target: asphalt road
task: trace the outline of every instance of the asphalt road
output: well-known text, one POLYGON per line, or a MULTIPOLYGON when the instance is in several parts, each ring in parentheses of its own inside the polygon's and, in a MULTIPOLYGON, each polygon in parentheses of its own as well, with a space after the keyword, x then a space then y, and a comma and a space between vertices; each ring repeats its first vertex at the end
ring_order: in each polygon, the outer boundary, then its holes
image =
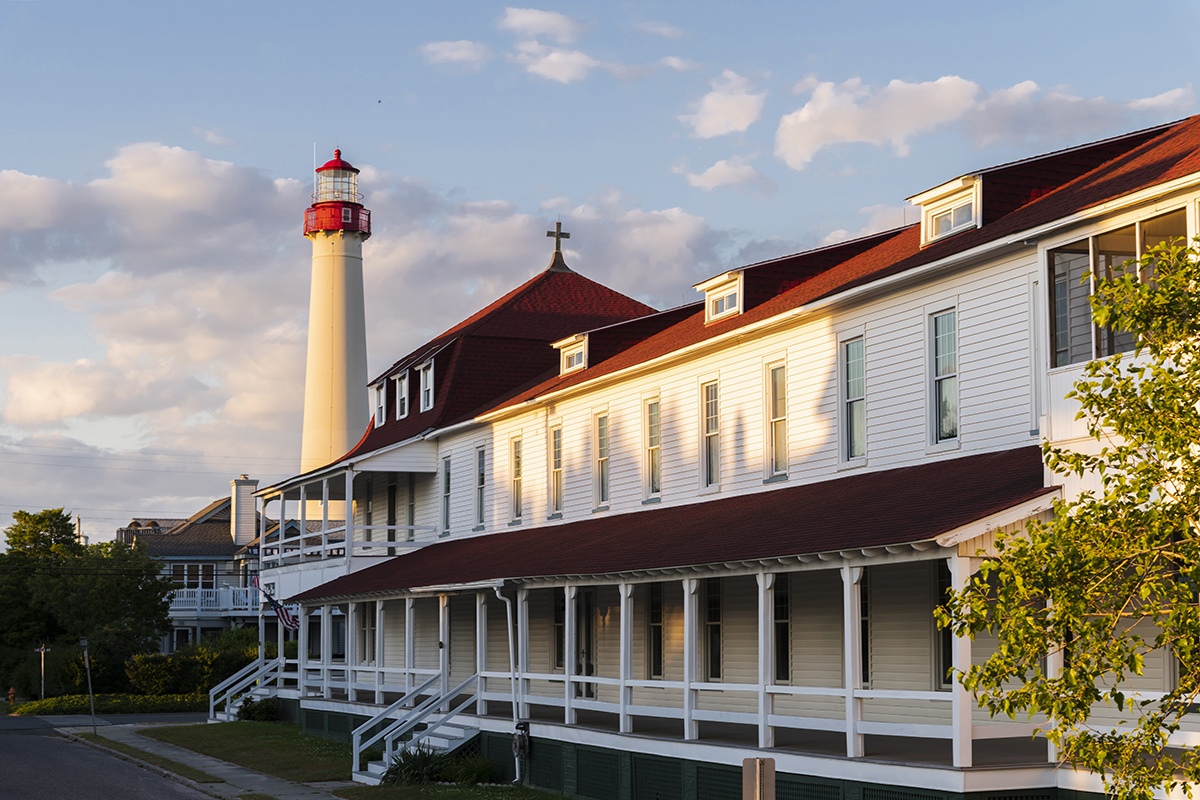
MULTIPOLYGON (((0 716, 0 796, 7 800, 56 800, 62 797, 83 800, 210 800, 207 795, 97 749, 59 737, 50 721, 34 718, 0 716)), ((73 725, 90 725, 91 719, 71 718, 73 725)))

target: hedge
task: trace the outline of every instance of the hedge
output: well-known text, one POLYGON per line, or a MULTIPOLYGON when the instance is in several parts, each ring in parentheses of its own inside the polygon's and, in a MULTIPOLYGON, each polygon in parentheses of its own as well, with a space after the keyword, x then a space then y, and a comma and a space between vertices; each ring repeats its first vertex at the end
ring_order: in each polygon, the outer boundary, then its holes
MULTIPOLYGON (((191 712, 208 711, 209 698, 207 694, 138 695, 126 694, 100 694, 95 696, 95 710, 97 714, 191 712)), ((10 714, 30 716, 90 714, 89 695, 65 695, 58 697, 21 703, 11 708, 10 714)))

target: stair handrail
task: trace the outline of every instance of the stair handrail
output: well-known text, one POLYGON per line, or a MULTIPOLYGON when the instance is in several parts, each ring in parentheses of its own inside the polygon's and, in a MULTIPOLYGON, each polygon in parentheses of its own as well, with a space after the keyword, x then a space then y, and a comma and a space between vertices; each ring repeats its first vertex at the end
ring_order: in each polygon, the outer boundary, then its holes
MULTIPOLYGON (((391 726, 389 726, 371 737, 364 743, 362 739, 363 733, 391 716, 396 710, 409 703, 441 678, 441 674, 434 674, 420 685, 408 691, 400 698, 352 731, 354 765, 357 772, 360 761, 360 752, 368 748, 379 741, 391 726)), ((406 716, 397 721, 401 723, 406 716)))
MULTIPOLYGON (((422 740, 430 737, 438 728, 476 702, 476 698, 472 696, 467 698, 436 721, 430 724, 422 731, 414 735, 409 744, 416 747, 422 740)), ((465 689, 470 682, 474 680, 477 675, 457 687, 458 691, 465 689)), ((447 693, 447 697, 457 692, 452 691, 447 693)))
POLYGON ((226 711, 234 695, 242 693, 253 684, 267 679, 271 672, 281 672, 284 659, 279 658, 263 662, 253 661, 211 689, 209 693, 209 719, 215 719, 217 705, 223 704, 226 711))
MULTIPOLYGON (((409 714, 381 732, 385 737, 385 765, 390 762, 396 751, 395 742, 419 725, 449 699, 465 689, 478 680, 478 672, 441 695, 430 698, 417 707, 409 714)), ((447 713, 429 728, 434 729, 458 714, 476 698, 470 698, 466 702, 447 713)))

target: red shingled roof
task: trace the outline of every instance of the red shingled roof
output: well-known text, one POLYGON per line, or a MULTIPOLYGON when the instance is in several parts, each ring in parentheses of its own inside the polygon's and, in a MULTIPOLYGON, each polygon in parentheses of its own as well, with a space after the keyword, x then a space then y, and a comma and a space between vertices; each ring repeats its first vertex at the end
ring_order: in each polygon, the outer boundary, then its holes
POLYGON ((940 460, 903 468, 858 474, 827 481, 612 516, 595 516, 574 522, 436 543, 370 568, 339 578, 291 598, 298 601, 400 591, 417 587, 505 579, 604 575, 641 570, 708 565, 927 541, 959 527, 1052 491, 1044 486, 1040 448, 1032 446, 1012 450, 940 460))

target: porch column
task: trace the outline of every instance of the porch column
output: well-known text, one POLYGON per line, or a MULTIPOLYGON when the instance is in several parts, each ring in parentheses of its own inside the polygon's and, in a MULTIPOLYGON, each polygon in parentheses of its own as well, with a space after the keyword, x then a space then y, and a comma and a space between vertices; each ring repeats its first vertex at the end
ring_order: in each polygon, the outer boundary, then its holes
MULTIPOLYGON (((321 480, 322 498, 321 502, 322 516, 321 525, 320 548, 322 558, 326 557, 327 552, 329 525, 329 507, 330 503, 329 492, 329 479, 326 477, 321 480)), ((302 536, 307 536, 307 530, 303 526, 301 532, 302 536)))
POLYGON ((862 688, 862 667, 861 614, 862 610, 860 588, 863 572, 863 567, 842 566, 841 573, 843 588, 843 641, 846 745, 848 757, 861 757, 864 753, 864 738, 857 728, 861 715, 861 699, 855 696, 855 691, 862 688))
POLYGON ((762 572, 756 575, 758 590, 758 744, 760 748, 774 747, 773 730, 769 723, 769 717, 773 710, 773 696, 767 692, 768 686, 774 682, 774 594, 775 574, 762 572))
MULTIPOLYGON (((1054 680, 1060 677, 1065 665, 1065 648, 1060 642, 1059 645, 1048 652, 1045 659, 1046 663, 1045 670, 1047 680, 1054 680)), ((1057 763, 1059 759, 1059 748, 1047 739, 1047 760, 1051 763, 1057 763)))
POLYGON ((475 596, 476 602, 476 633, 475 637, 476 649, 475 670, 477 675, 476 688, 476 715, 482 716, 487 714, 487 705, 484 695, 486 684, 483 674, 487 667, 487 595, 483 592, 477 592, 475 596))
POLYGON ((330 668, 332 656, 332 606, 327 604, 322 606, 321 635, 321 675, 322 695, 323 699, 330 699, 331 695, 330 678, 330 668))
POLYGON ((415 646, 414 623, 415 619, 414 600, 413 596, 407 596, 405 601, 404 640, 405 644, 404 653, 404 668, 405 672, 404 681, 405 693, 411 692, 416 686, 413 673, 415 661, 415 646))
MULTIPOLYGON (((966 690, 957 679, 951 683, 952 701, 952 720, 953 734, 952 743, 953 765, 960 768, 971 767, 973 758, 972 710, 974 705, 971 693, 966 690)), ((952 589, 962 591, 965 587, 973 571, 971 559, 955 554, 947 559, 952 589)), ((956 672, 969 670, 971 664, 971 638, 955 636, 953 640, 952 665, 956 672)))
POLYGON ((698 669, 698 633, 697 629, 698 609, 698 593, 699 581, 693 577, 682 580, 684 621, 683 640, 683 716, 684 738, 690 740, 699 739, 698 722, 693 718, 696 707, 696 691, 693 687, 697 679, 698 669))
POLYGON ((623 582, 618 585, 620 595, 619 620, 620 635, 619 652, 619 733, 632 733, 631 717, 628 710, 631 703, 631 690, 628 684, 632 677, 633 631, 632 618, 632 603, 633 585, 627 582, 623 582))
POLYGON ((576 712, 574 706, 575 688, 571 678, 574 677, 578 655, 577 644, 576 597, 577 593, 575 586, 567 586, 563 588, 564 594, 564 724, 572 725, 576 723, 576 712))
POLYGON ((305 689, 305 682, 308 657, 309 631, 309 609, 301 606, 299 614, 300 626, 298 630, 297 665, 298 680, 297 685, 301 697, 307 696, 305 689))
MULTIPOLYGON (((300 561, 304 561, 306 557, 305 553, 307 528, 307 484, 301 484, 299 488, 299 525, 298 529, 300 561)), ((279 535, 280 543, 280 556, 283 556, 283 541, 286 525, 286 517, 283 511, 283 504, 286 502, 281 494, 280 531, 279 535)))
POLYGON ((519 704, 519 717, 526 720, 529 715, 529 706, 525 699, 526 695, 527 681, 526 675, 530 670, 530 637, 529 590, 525 588, 519 588, 516 596, 517 606, 517 648, 518 670, 516 691, 519 704))
POLYGON ((354 519, 353 485, 356 472, 352 468, 348 468, 345 473, 345 508, 344 512, 345 522, 345 571, 348 575, 352 570, 351 564, 354 553, 355 526, 354 519))
MULTIPOLYGON (((451 629, 449 595, 442 594, 438 596, 439 612, 439 649, 440 693, 443 697, 449 692, 451 661, 450 657, 451 629)), ((449 710, 448 702, 440 708, 444 713, 449 710)))
POLYGON ((347 700, 352 703, 357 701, 355 686, 356 680, 357 667, 360 663, 359 652, 359 639, 358 620, 360 611, 358 602, 347 602, 346 648, 346 662, 347 700))
POLYGON ((374 645, 375 679, 375 704, 383 705, 384 694, 383 687, 386 681, 383 669, 386 665, 384 656, 386 640, 385 631, 386 616, 385 611, 385 602, 381 598, 375 602, 375 641, 374 645))

